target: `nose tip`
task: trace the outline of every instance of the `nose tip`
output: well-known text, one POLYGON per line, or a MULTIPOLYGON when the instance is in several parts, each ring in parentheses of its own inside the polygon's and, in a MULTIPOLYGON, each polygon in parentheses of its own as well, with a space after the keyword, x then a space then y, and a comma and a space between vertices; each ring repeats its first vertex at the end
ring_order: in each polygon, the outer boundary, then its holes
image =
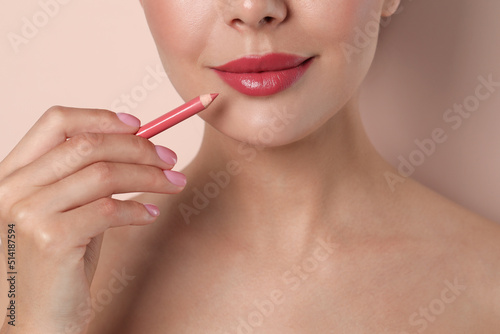
POLYGON ((288 10, 286 5, 283 0, 222 0, 223 5, 221 9, 225 20, 227 24, 239 30, 242 30, 246 28, 255 29, 259 29, 270 26, 276 26, 285 21, 288 14, 288 10))

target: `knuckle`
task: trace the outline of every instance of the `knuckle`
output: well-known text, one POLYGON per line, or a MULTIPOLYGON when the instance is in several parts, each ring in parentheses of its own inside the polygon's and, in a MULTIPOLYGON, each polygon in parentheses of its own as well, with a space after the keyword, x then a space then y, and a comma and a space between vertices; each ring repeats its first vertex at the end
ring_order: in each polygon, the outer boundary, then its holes
POLYGON ((13 222, 20 223, 26 223, 32 221, 35 214, 35 208, 33 204, 29 201, 25 199, 26 200, 21 200, 11 205, 8 216, 13 222))
POLYGON ((99 131, 103 133, 108 133, 112 132, 112 131, 120 121, 119 121, 114 112, 104 109, 98 109, 99 111, 100 118, 99 127, 99 131))
POLYGON ((29 243, 30 246, 44 254, 55 255, 62 255, 60 251, 64 245, 64 243, 70 241, 66 236, 67 229, 64 228, 65 224, 59 224, 52 219, 49 221, 39 217, 35 207, 29 200, 24 200, 16 203, 11 210, 11 220, 16 223, 16 233, 20 239, 24 240, 23 243, 29 243))
POLYGON ((50 220, 42 219, 31 209, 31 207, 24 202, 15 205, 13 216, 16 227, 16 235, 23 244, 29 244, 31 249, 39 255, 49 258, 58 258, 65 255, 65 249, 67 250, 71 242, 69 224, 60 224, 52 219, 50 220))
POLYGON ((32 229, 31 233, 32 241, 36 248, 37 249, 44 252, 46 254, 51 253, 58 254, 59 252, 57 251, 58 247, 61 244, 61 240, 65 240, 64 236, 61 235, 60 231, 55 231, 57 230, 47 224, 42 226, 37 226, 37 228, 32 229))
POLYGON ((133 149, 136 154, 143 155, 145 151, 146 152, 153 150, 154 150, 154 144, 148 140, 144 138, 137 136, 127 136, 127 138, 129 142, 127 143, 129 148, 133 149))
POLYGON ((164 190, 167 183, 165 175, 161 171, 160 169, 153 167, 151 167, 146 169, 146 174, 145 183, 149 188, 154 189, 162 189, 164 190))
POLYGON ((74 136, 70 138, 69 143, 73 151, 77 152, 81 156, 87 156, 93 153, 97 147, 101 144, 104 138, 102 134, 92 133, 82 133, 74 136))
POLYGON ((51 123, 59 124, 63 123, 65 118, 67 114, 68 108, 63 106, 57 105, 55 105, 51 107, 42 115, 42 120, 51 123))
POLYGON ((155 167, 149 166, 144 166, 141 171, 141 185, 144 189, 148 189, 150 191, 162 193, 168 189, 170 184, 161 169, 155 167))
POLYGON ((145 189, 147 189, 152 190, 157 188, 158 180, 156 173, 152 171, 153 167, 145 166, 141 168, 140 173, 140 180, 141 186, 145 189))
POLYGON ((16 223, 16 234, 25 241, 22 243, 28 243, 37 250, 46 253, 52 252, 58 244, 58 240, 65 240, 61 233, 54 230, 54 227, 58 224, 46 224, 37 216, 36 209, 32 203, 28 200, 24 200, 18 202, 12 206, 10 215, 11 221, 16 223))
POLYGON ((112 183, 113 177, 113 165, 110 163, 101 161, 101 162, 94 163, 90 168, 91 168, 91 172, 93 176, 97 178, 97 180, 101 183, 109 184, 112 183))
POLYGON ((119 207, 117 202, 111 198, 104 198, 99 200, 96 204, 97 208, 96 209, 99 215, 106 217, 115 217, 118 215, 119 211, 119 207))
POLYGON ((144 189, 154 190, 165 189, 166 179, 164 174, 161 171, 161 169, 151 166, 141 166, 139 171, 138 176, 140 180, 141 187, 144 189))

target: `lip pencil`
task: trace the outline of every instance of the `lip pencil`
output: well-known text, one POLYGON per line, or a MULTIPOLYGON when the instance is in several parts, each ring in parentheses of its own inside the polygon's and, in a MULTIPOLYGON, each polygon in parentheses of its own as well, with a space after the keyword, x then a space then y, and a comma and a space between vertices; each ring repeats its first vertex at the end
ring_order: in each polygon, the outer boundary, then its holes
POLYGON ((135 135, 148 139, 183 121, 188 118, 204 110, 212 103, 219 94, 204 94, 182 105, 152 121, 142 126, 135 135))

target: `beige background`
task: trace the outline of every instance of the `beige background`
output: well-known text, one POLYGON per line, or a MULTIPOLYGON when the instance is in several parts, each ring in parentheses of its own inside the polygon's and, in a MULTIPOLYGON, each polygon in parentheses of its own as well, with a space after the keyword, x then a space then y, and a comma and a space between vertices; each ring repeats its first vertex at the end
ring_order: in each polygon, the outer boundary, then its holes
MULTIPOLYGON (((363 117, 369 134, 376 146, 386 159, 397 166, 400 154, 406 158, 416 149, 414 140, 428 138, 434 128, 443 128, 449 137, 413 174, 416 179, 457 202, 500 223, 500 151, 497 144, 500 140, 500 88, 456 131, 443 121, 445 111, 474 93, 478 75, 492 76, 500 82, 500 22, 498 18, 500 4, 499 0, 406 0, 388 25, 382 28, 379 50, 373 67, 364 86, 362 102, 363 117)), ((25 0, 0 3, 0 88, 1 94, 0 159, 3 159, 44 111, 55 104, 79 107, 102 108, 118 111, 117 106, 123 107, 122 94, 140 93, 143 79, 160 64, 138 0, 40 0, 25 0), (21 35, 24 18, 41 26, 16 51, 8 40, 10 33, 21 35), (41 3, 58 3, 58 8, 52 16, 44 23, 41 3)), ((178 170, 190 162, 199 146, 204 126, 199 118, 193 118, 154 138, 154 142, 170 147, 177 152, 179 159, 178 170)), ((145 122, 182 103, 166 78, 159 78, 159 87, 138 98, 130 112, 145 122)))

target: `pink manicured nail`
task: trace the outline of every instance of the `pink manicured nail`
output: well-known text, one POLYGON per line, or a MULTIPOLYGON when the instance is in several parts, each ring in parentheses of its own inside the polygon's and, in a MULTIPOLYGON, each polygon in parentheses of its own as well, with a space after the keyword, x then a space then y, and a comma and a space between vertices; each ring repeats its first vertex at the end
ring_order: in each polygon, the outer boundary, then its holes
POLYGON ((145 207, 149 213, 152 217, 158 217, 160 215, 160 211, 158 207, 152 204, 144 204, 145 207))
POLYGON ((139 119, 132 115, 125 113, 117 113, 117 117, 124 123, 127 125, 134 127, 140 127, 141 123, 141 122, 139 119))
POLYGON ((181 173, 173 171, 168 170, 164 170, 164 173, 169 181, 173 184, 180 187, 184 187, 187 183, 187 180, 185 175, 181 173))
POLYGON ((175 153, 171 150, 167 148, 162 146, 156 145, 155 147, 157 153, 161 160, 162 160, 168 164, 174 166, 177 162, 177 157, 175 153))

